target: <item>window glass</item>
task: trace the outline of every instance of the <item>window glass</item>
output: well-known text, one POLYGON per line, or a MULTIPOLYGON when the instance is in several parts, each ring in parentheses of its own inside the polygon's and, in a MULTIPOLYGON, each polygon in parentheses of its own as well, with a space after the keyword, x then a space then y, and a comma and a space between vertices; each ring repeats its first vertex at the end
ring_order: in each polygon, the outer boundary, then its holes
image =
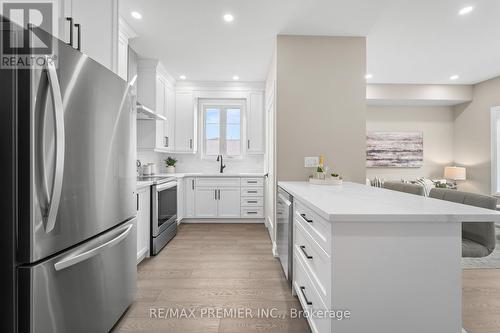
POLYGON ((204 106, 204 133, 203 137, 204 143, 204 156, 215 156, 221 154, 225 156, 230 156, 234 157, 242 155, 242 142, 241 137, 242 125, 241 127, 242 109, 238 106, 219 106, 204 106))

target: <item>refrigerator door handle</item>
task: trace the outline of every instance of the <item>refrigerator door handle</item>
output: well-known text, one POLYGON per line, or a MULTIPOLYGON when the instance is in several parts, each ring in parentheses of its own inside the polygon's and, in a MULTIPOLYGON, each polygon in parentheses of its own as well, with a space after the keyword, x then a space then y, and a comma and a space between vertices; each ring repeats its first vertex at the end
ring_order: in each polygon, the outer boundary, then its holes
POLYGON ((108 248, 113 246, 117 244, 127 237, 133 228, 134 224, 129 224, 116 231, 122 231, 118 236, 99 245, 90 249, 82 251, 82 250, 78 248, 71 253, 63 259, 55 263, 54 267, 56 271, 60 271, 77 264, 88 259, 97 255, 108 248), (126 229, 123 231, 121 230, 126 229))
POLYGON ((64 111, 62 97, 58 78, 54 62, 47 57, 46 61, 49 85, 54 108, 55 138, 55 167, 51 194, 47 210, 45 215, 46 221, 45 231, 48 233, 54 229, 60 202, 62 190, 64 167, 65 144, 64 111))

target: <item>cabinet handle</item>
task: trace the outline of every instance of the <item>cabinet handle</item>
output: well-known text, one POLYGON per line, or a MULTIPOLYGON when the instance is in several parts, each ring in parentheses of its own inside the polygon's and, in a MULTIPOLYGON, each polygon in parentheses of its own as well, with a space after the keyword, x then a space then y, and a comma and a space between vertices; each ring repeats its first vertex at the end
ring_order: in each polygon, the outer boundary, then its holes
POLYGON ((137 211, 139 211, 139 194, 136 195, 137 205, 137 211))
POLYGON ((73 18, 71 17, 66 17, 66 20, 70 22, 70 33, 69 31, 70 35, 69 42, 67 44, 71 46, 73 46, 73 18))
POLYGON ((217 190, 214 190, 214 200, 217 200, 217 190))
POLYGON ((250 140, 247 140, 247 149, 250 149, 250 140))
POLYGON ((300 214, 300 215, 305 221, 309 223, 313 223, 313 220, 307 218, 306 215, 307 214, 300 214))
POLYGON ((163 146, 168 147, 169 145, 169 137, 167 136, 165 136, 165 145, 163 146))
POLYGON ((81 26, 78 22, 77 24, 74 24, 75 28, 76 28, 78 29, 77 34, 78 39, 77 37, 78 44, 76 49, 79 51, 81 51, 81 26))
POLYGON ((257 181, 247 181, 248 184, 257 184, 257 181))
POLYGON ((306 247, 304 246, 300 246, 300 248, 307 259, 313 259, 313 256, 308 255, 306 251, 305 250, 306 247))
POLYGON ((257 204, 259 202, 254 200, 250 200, 246 202, 249 203, 253 203, 257 204))
POLYGON ((256 194, 257 194, 257 191, 256 190, 250 191, 251 190, 247 191, 247 193, 256 194))
POLYGON ((301 288, 300 286, 300 290, 302 294, 307 305, 312 305, 313 303, 308 300, 306 296, 304 291, 305 291, 306 288, 302 286, 301 288))
POLYGON ((248 216, 249 215, 254 215, 259 213, 255 211, 254 211, 247 211, 248 216))
POLYGON ((222 199, 221 198, 220 194, 220 190, 221 189, 217 190, 218 196, 218 200, 222 199))
POLYGON ((194 191, 195 187, 195 182, 193 178, 192 180, 192 188, 194 191))
POLYGON ((190 149, 193 149, 193 141, 191 138, 189 141, 189 145, 190 149))

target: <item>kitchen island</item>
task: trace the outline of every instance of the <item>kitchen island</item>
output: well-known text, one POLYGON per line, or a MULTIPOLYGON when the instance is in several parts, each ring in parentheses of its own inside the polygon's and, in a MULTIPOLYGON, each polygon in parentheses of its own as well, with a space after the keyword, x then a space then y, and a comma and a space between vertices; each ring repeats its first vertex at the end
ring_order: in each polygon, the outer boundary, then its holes
POLYGON ((361 332, 408 333, 434 332, 445 333, 461 333, 461 222, 500 222, 500 214, 494 211, 347 182, 339 186, 312 185, 306 182, 279 182, 279 186, 294 197, 293 286, 305 311, 330 310, 325 313, 315 312, 308 320, 313 332, 326 332, 355 333, 361 332))

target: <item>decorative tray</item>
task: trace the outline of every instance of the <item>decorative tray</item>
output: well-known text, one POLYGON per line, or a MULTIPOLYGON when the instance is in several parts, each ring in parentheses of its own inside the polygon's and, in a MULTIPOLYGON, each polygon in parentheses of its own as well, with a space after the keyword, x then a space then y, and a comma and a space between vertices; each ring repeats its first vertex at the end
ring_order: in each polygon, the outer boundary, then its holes
POLYGON ((332 186, 335 185, 342 185, 342 179, 321 179, 309 178, 309 182, 312 184, 321 185, 328 185, 332 186))

